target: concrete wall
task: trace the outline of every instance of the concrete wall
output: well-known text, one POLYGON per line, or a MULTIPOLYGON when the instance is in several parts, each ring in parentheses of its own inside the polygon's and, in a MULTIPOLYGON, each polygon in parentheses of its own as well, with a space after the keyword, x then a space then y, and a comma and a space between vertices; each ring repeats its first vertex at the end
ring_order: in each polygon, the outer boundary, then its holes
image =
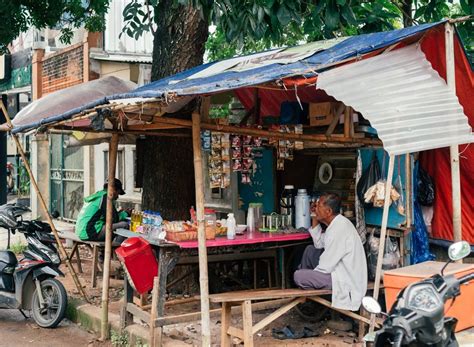
MULTIPOLYGON (((116 171, 116 177, 121 179, 126 193, 125 195, 120 197, 119 202, 129 204, 134 208, 139 208, 141 205, 141 189, 134 188, 134 155, 135 145, 119 145, 119 150, 122 154, 121 157, 122 159, 121 164, 117 163, 123 167, 123 172, 122 177, 119 177, 118 167, 116 171)), ((94 175, 95 191, 101 190, 106 179, 105 166, 104 167, 105 160, 105 156, 108 155, 108 144, 101 144, 93 147, 94 149, 94 175)), ((118 160, 120 160, 120 156, 118 156, 118 160)))

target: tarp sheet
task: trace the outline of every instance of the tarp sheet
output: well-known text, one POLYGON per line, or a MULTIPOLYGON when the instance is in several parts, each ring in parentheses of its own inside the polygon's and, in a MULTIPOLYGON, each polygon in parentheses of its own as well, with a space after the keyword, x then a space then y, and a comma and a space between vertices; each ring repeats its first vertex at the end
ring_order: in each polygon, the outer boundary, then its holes
MULTIPOLYGON (((434 217, 432 223, 433 237, 448 240, 453 240, 452 209, 452 199, 450 157, 449 147, 420 153, 421 166, 434 178, 436 194, 434 206, 434 217)), ((460 146, 461 195, 462 213, 462 237, 472 245, 474 241, 474 144, 460 146)), ((455 59, 456 93, 471 126, 474 127, 474 73, 459 41, 455 38, 455 59)), ((446 79, 446 67, 444 33, 444 28, 441 26, 427 34, 422 42, 421 47, 429 61, 442 78, 446 79)))
POLYGON ((68 119, 84 110, 106 103, 106 96, 114 94, 127 92, 136 88, 136 84, 130 81, 123 80, 114 76, 109 76, 103 78, 97 79, 51 93, 39 99, 34 101, 24 108, 17 114, 12 122, 14 126, 14 133, 22 130, 24 131, 41 126, 43 124, 68 119))
POLYGON ((420 25, 392 31, 375 33, 349 37, 341 42, 335 41, 332 46, 324 50, 315 49, 315 53, 297 62, 281 64, 275 63, 237 72, 227 70, 207 77, 199 78, 189 78, 194 74, 199 73, 217 63, 208 63, 141 87, 131 92, 121 92, 109 93, 109 97, 99 98, 83 106, 49 115, 40 121, 36 119, 27 120, 13 130, 14 133, 26 131, 44 124, 59 120, 67 119, 84 110, 93 106, 107 103, 109 100, 135 98, 160 98, 171 92, 179 96, 190 95, 200 95, 213 93, 261 84, 292 76, 313 76, 327 68, 350 59, 356 59, 360 56, 394 44, 414 36, 419 36, 434 27, 441 25, 443 22, 420 25))

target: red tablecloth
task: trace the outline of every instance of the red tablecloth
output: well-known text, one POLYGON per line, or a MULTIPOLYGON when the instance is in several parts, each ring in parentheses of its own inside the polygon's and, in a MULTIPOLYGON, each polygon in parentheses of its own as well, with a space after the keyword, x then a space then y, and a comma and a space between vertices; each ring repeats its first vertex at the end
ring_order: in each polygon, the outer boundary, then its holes
MULTIPOLYGON (((267 233, 255 232, 251 234, 247 232, 242 235, 236 235, 236 238, 234 240, 230 240, 225 236, 220 236, 213 240, 206 240, 206 247, 233 246, 238 245, 255 244, 267 242, 277 242, 294 241, 303 240, 307 239, 311 237, 309 233, 295 233, 291 234, 277 233, 267 233)), ((192 241, 172 242, 178 245, 182 248, 198 248, 198 244, 197 240, 192 241)))

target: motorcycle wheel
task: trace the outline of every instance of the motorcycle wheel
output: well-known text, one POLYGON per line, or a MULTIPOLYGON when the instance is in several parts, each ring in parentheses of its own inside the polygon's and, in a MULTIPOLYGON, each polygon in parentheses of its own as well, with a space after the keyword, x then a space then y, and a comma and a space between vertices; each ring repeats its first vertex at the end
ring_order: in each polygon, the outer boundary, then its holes
POLYGON ((67 305, 67 294, 62 283, 55 279, 50 278, 45 280, 41 281, 41 288, 43 293, 43 297, 46 304, 44 308, 41 308, 37 292, 37 290, 33 291, 32 302, 32 315, 38 326, 45 328, 55 328, 62 320, 64 318, 67 305))

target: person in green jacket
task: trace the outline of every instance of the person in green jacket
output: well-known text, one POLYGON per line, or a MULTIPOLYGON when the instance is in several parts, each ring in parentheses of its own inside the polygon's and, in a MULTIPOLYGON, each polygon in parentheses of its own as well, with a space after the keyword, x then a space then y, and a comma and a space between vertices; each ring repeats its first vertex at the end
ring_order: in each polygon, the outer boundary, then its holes
MULTIPOLYGON (((97 241, 105 241, 105 225, 106 217, 107 195, 107 183, 105 183, 102 190, 95 193, 89 196, 84 199, 84 204, 78 215, 75 228, 76 235, 82 240, 97 241)), ((122 183, 119 179, 115 178, 114 182, 113 201, 113 221, 112 230, 123 228, 128 229, 128 223, 125 219, 129 216, 126 211, 118 212, 115 205, 119 195, 124 195, 125 193, 122 187, 122 183)))

